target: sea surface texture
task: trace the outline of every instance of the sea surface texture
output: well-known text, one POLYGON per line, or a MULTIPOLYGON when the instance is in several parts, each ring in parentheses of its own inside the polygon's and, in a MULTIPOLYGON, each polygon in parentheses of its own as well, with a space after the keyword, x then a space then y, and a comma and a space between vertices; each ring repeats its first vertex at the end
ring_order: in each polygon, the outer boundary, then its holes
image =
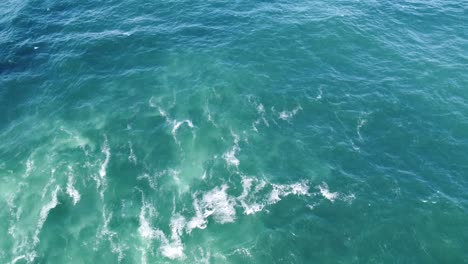
POLYGON ((468 1, 427 0, 201 1, 2 0, 0 4, 0 263, 71 263, 468 263, 468 1))

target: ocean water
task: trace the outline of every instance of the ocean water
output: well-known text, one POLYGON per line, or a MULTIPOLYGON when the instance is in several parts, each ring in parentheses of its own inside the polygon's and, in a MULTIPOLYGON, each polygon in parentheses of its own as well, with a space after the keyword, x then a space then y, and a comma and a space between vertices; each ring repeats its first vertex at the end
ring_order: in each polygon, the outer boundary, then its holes
POLYGON ((422 0, 214 1, 114 1, 3 0, 0 9, 0 263, 456 263, 468 263, 468 1, 422 0))

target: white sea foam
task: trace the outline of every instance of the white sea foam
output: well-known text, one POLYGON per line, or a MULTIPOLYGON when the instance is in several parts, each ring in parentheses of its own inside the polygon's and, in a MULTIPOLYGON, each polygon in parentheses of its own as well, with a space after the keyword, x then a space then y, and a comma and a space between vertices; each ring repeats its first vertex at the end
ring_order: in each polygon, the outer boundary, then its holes
POLYGON ((132 146, 132 144, 129 140, 128 144, 129 142, 129 147, 130 153, 128 159, 131 162, 135 164, 137 163, 137 159, 133 149, 132 146))
POLYGON ((38 237, 43 226, 48 216, 49 212, 59 204, 57 195, 60 190, 60 186, 56 186, 55 190, 52 193, 52 197, 51 201, 46 204, 41 208, 40 215, 36 228, 36 230, 33 239, 33 244, 36 245, 40 242, 38 237))
POLYGON ((195 196, 193 198, 193 205, 195 212, 195 216, 188 222, 186 227, 187 231, 187 233, 191 233, 192 230, 197 228, 198 229, 205 229, 207 225, 207 222, 200 206, 198 199, 197 200, 195 196))
POLYGON ((211 114, 212 113, 208 113, 207 120, 211 123, 216 127, 218 127, 216 123, 215 123, 211 114))
POLYGON ((166 243, 168 244, 164 244, 160 247, 161 253, 164 256, 171 259, 183 259, 185 256, 183 251, 184 249, 182 243, 166 243))
POLYGON ((20 205, 16 206, 14 202, 16 198, 16 195, 20 194, 22 187, 26 184, 20 184, 16 190, 11 193, 6 197, 6 201, 9 211, 10 219, 9 223, 8 234, 10 234, 15 240, 17 237, 17 224, 22 214, 22 206, 20 205))
POLYGON ((162 109, 161 107, 158 107, 158 111, 160 114, 162 116, 166 118, 168 118, 168 116, 167 112, 162 109))
POLYGON ((361 128, 366 124, 367 120, 365 119, 360 119, 357 125, 356 130, 357 133, 359 138, 362 141, 363 140, 362 136, 360 132, 361 128))
POLYGON ((215 221, 222 224, 228 223, 234 221, 236 216, 235 207, 235 202, 234 198, 228 195, 227 192, 228 186, 224 184, 220 187, 217 187, 208 192, 203 195, 201 200, 198 200, 195 196, 193 204, 195 211, 195 215, 187 224, 186 230, 189 234, 193 229, 197 228, 202 229, 206 228, 207 222, 208 217, 212 216, 215 221))
POLYGON ((188 120, 178 121, 176 120, 172 121, 173 127, 171 132, 174 138, 175 139, 176 139, 176 135, 177 131, 181 125, 186 124, 191 128, 195 127, 194 126, 192 122, 193 121, 186 119, 188 120))
POLYGON ((215 122, 212 115, 211 116, 211 112, 208 106, 208 104, 206 104, 205 109, 204 108, 206 115, 207 113, 207 118, 208 122, 212 123, 214 125, 212 126, 218 127, 218 126, 215 122))
POLYGON ((248 204, 243 204, 244 212, 244 214, 248 215, 253 214, 254 214, 263 210, 265 206, 264 204, 254 203, 253 204, 247 205, 248 204))
POLYGON ((120 263, 124 256, 124 251, 127 247, 124 245, 119 243, 118 233, 109 229, 109 224, 112 219, 113 214, 112 213, 106 214, 106 208, 104 205, 102 211, 102 215, 103 221, 104 223, 99 235, 101 237, 105 237, 109 243, 110 244, 111 252, 117 255, 118 262, 120 263))
POLYGON ((185 227, 185 218, 179 215, 174 216, 171 220, 171 239, 168 239, 162 231, 158 229, 153 229, 149 221, 154 217, 155 213, 155 208, 144 202, 141 209, 139 219, 140 225, 138 229, 141 237, 147 240, 158 239, 161 243, 160 249, 162 255, 168 258, 173 259, 182 259, 185 257, 183 244, 180 238, 182 234, 185 227))
POLYGON ((327 184, 325 183, 322 184, 318 186, 318 187, 322 196, 332 202, 333 202, 339 197, 339 193, 337 192, 330 192, 330 191, 327 184))
POLYGON ((24 255, 20 255, 22 256, 18 256, 13 259, 13 260, 9 263, 14 264, 21 260, 26 258, 26 256, 24 255))
POLYGON ((157 186, 153 177, 146 173, 144 173, 144 174, 137 177, 137 180, 140 180, 147 179, 148 181, 149 186, 153 189, 154 189, 155 191, 157 186))
POLYGON ((151 96, 148 102, 149 106, 153 108, 157 107, 156 103, 153 101, 155 100, 153 96, 151 96))
POLYGON ((171 225, 171 238, 174 240, 180 240, 180 236, 181 236, 183 232, 185 227, 186 221, 184 217, 178 214, 177 214, 172 217, 170 227, 171 225))
POLYGON ((236 249, 232 252, 235 254, 241 254, 248 257, 251 257, 251 254, 249 249, 245 248, 240 248, 236 249))
MULTIPOLYGON (((247 202, 246 200, 249 194, 253 184, 254 180, 253 178, 242 177, 242 182, 243 191, 242 193, 237 199, 240 203, 244 210, 244 214, 248 215, 256 213, 262 210, 265 206, 266 205, 255 202, 247 202)), ((255 193, 258 191, 257 189, 253 192, 255 193)), ((260 186, 259 183, 256 187, 260 186)))
POLYGON ((265 113, 265 109, 263 105, 264 104, 259 104, 257 107, 257 112, 261 114, 265 113))
POLYGON ((263 104, 258 104, 256 108, 257 112, 261 117, 254 122, 254 129, 257 130, 256 128, 256 124, 257 126, 260 122, 262 118, 266 125, 268 124, 265 119, 264 116, 265 112, 265 108, 264 108, 263 104))
POLYGON ((172 177, 177 184, 180 183, 180 179, 179 174, 180 176, 180 171, 178 170, 172 169, 168 169, 166 172, 168 175, 172 177))
POLYGON ((257 112, 260 116, 257 120, 253 122, 252 127, 252 129, 256 132, 258 132, 257 126, 261 123, 262 120, 265 125, 265 126, 269 127, 269 124, 265 117, 265 108, 262 103, 256 106, 257 112))
POLYGON ((237 159, 236 154, 239 150, 239 147, 235 145, 235 146, 232 147, 232 149, 223 154, 223 157, 228 165, 232 166, 236 166, 237 168, 240 164, 240 161, 237 159))
POLYGON ((29 177, 34 167, 34 159, 33 161, 30 157, 26 162, 26 170, 24 176, 23 176, 24 178, 29 177))
POLYGON ((172 120, 169 116, 167 112, 165 111, 160 107, 158 107, 158 110, 161 116, 163 116, 166 120, 166 122, 167 124, 172 126, 171 133, 173 137, 177 144, 179 144, 176 134, 177 134, 177 130, 184 124, 191 128, 194 128, 194 126, 191 120, 187 119, 179 121, 180 120, 172 120))
POLYGON ((138 229, 139 233, 142 238, 151 240, 152 239, 160 237, 160 232, 153 230, 147 218, 148 214, 150 221, 155 214, 155 209, 151 206, 145 203, 144 203, 140 211, 139 219, 140 225, 138 229))
POLYGON ((161 242, 163 242, 161 247, 161 251, 162 255, 168 258, 173 259, 182 259, 185 257, 184 252, 184 247, 180 237, 181 237, 186 223, 185 218, 179 215, 172 216, 170 227, 171 226, 171 241, 166 240, 161 242))
POLYGON ((111 156, 110 149, 107 137, 105 137, 105 140, 101 150, 101 152, 105 154, 105 159, 101 166, 100 171, 99 169, 99 174, 101 178, 101 179, 105 177, 107 173, 107 167, 110 160, 110 154, 111 156))
POLYGON ((124 257, 125 255, 124 250, 128 248, 128 247, 117 242, 115 242, 111 239, 109 239, 109 240, 111 247, 111 252, 117 255, 118 264, 119 263, 120 263, 124 257))
POLYGON ((361 149, 357 146, 355 144, 353 140, 350 140, 351 144, 351 146, 355 152, 356 151, 359 152, 360 150, 361 149))
POLYGON ((317 101, 318 100, 322 99, 322 95, 323 95, 322 89, 319 89, 319 93, 316 97, 317 101))
POLYGON ((25 254, 18 256, 14 257, 12 261, 9 263, 14 264, 21 260, 25 260, 28 263, 33 263, 35 258, 37 257, 37 253, 34 251, 32 251, 25 254))
POLYGON ((227 193, 228 186, 224 184, 220 187, 217 187, 208 192, 204 194, 201 203, 201 205, 204 210, 204 216, 206 217, 212 215, 214 220, 222 224, 235 221, 235 201, 227 193))
POLYGON ((309 186, 305 183, 303 182, 299 182, 301 183, 295 183, 288 186, 292 189, 286 195, 292 194, 295 195, 308 195, 309 186))
POLYGON ((52 168, 51 171, 51 175, 47 183, 44 187, 41 194, 41 199, 43 200, 45 197, 50 186, 56 182, 55 177, 54 177, 56 169, 54 168, 52 168))
POLYGON ((341 199, 346 202, 350 203, 356 198, 355 194, 351 193, 350 194, 343 196, 344 195, 340 195, 341 199))
POLYGON ((206 253, 203 249, 203 247, 199 246, 198 245, 197 251, 199 252, 198 254, 194 256, 195 260, 194 263, 201 264, 209 264, 213 262, 211 260, 210 262, 211 256, 211 255, 210 251, 206 250, 206 253))
POLYGON ((231 131, 231 133, 234 138, 234 144, 232 148, 228 151, 223 154, 223 157, 228 165, 238 167, 240 164, 240 162, 236 156, 237 153, 241 150, 239 146, 239 136, 231 131))
POLYGON ((309 195, 308 190, 309 192, 309 186, 304 182, 298 182, 300 183, 295 183, 287 185, 284 185, 272 184, 273 189, 270 194, 268 201, 271 204, 277 203, 279 201, 284 197, 292 194, 295 195, 301 196, 302 195, 309 195))
POLYGON ((254 179, 252 178, 242 177, 241 182, 243 188, 243 192, 242 193, 238 198, 239 199, 244 199, 249 193, 251 189, 254 179))
POLYGON ((74 186, 75 181, 74 180, 74 174, 71 166, 69 166, 68 179, 67 183, 66 192, 72 199, 73 200, 73 204, 76 205, 80 200, 81 196, 74 186))
MULTIPOLYGON (((193 195, 193 206, 195 213, 193 217, 188 221, 183 216, 176 212, 175 199, 174 201, 172 217, 170 223, 171 236, 167 236, 160 230, 151 226, 152 219, 156 216, 156 209, 145 201, 143 196, 143 203, 140 213, 139 220, 140 224, 138 230, 140 237, 148 241, 155 239, 160 241, 160 252, 162 256, 172 259, 185 259, 184 246, 182 239, 184 232, 190 234, 195 229, 204 229, 207 227, 208 219, 211 218, 216 222, 222 224, 234 222, 236 218, 236 206, 241 205, 244 210, 244 214, 249 215, 262 211, 265 207, 276 203, 286 196, 291 195, 309 195, 309 187, 306 182, 302 182, 282 185, 280 184, 270 184, 262 180, 242 176, 242 192, 240 196, 236 197, 230 196, 227 191, 229 188, 227 184, 223 184, 204 193, 195 192, 193 195), (268 184, 272 188, 271 192, 266 193, 263 191, 268 184)), ((146 261, 147 249, 149 245, 148 243, 142 251, 142 264, 146 261)))
POLYGON ((108 141, 107 136, 105 136, 105 139, 103 144, 101 148, 101 153, 105 154, 105 158, 100 167, 99 171, 99 175, 97 175, 93 174, 92 176, 95 181, 96 181, 97 189, 102 200, 103 198, 104 200, 104 195, 106 188, 106 180, 105 176, 107 175, 107 168, 110 160, 111 152, 108 141))
POLYGON ((60 146, 65 148, 69 147, 72 148, 79 147, 83 149, 84 151, 84 147, 87 145, 93 146, 93 145, 88 138, 82 136, 79 132, 72 130, 67 129, 67 128, 62 125, 59 129, 65 133, 69 136, 69 139, 65 140, 62 141, 62 145, 61 143, 60 146))
POLYGON ((141 255, 140 262, 142 264, 147 264, 147 248, 148 248, 146 245, 145 247, 141 247, 137 249, 140 251, 141 251, 141 255))
POLYGON ((279 119, 281 119, 287 121, 289 120, 297 114, 299 110, 302 110, 302 108, 301 106, 297 106, 297 107, 290 111, 283 111, 279 113, 279 119))
POLYGON ((267 184, 266 181, 262 180, 258 180, 260 181, 257 183, 253 193, 255 194, 256 193, 263 189, 266 185, 267 184))
POLYGON ((263 180, 257 180, 259 179, 244 177, 243 175, 242 180, 243 191, 241 195, 236 199, 240 204, 244 210, 244 214, 248 215, 257 213, 263 210, 266 206, 274 204, 278 202, 284 197, 290 195, 305 196, 309 196, 309 187, 306 182, 302 182, 290 184, 280 185, 282 184, 268 184, 272 189, 269 194, 259 195, 257 194, 266 187, 267 183, 263 180))
POLYGON ((256 132, 258 132, 257 126, 260 122, 261 121, 257 120, 252 124, 252 129, 256 132))

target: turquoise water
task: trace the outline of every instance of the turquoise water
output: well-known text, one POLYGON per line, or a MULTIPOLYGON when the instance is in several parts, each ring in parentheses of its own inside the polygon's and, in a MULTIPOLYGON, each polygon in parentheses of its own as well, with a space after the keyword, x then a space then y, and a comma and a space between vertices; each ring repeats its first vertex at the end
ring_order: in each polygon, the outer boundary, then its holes
POLYGON ((468 2, 441 0, 425 1, 141 1, 63 1, 5 0, 0 5, 0 263, 468 263, 468 2))

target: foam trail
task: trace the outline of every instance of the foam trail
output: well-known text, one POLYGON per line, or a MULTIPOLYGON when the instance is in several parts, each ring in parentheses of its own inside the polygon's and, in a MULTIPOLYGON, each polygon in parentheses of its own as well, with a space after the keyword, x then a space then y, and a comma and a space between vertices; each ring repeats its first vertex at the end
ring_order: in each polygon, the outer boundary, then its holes
POLYGON ((251 204, 250 205, 242 201, 241 200, 241 204, 244 210, 244 214, 247 215, 249 215, 254 214, 263 210, 265 206, 264 204, 255 203, 251 204))
POLYGON ((223 157, 228 165, 237 167, 240 165, 240 161, 237 159, 236 154, 241 150, 238 144, 239 142, 239 136, 231 132, 234 138, 234 144, 232 148, 228 151, 223 154, 223 157))
POLYGON ((213 262, 210 261, 211 257, 211 254, 207 249, 206 253, 200 245, 198 248, 199 256, 195 256, 195 263, 205 264, 209 264, 213 262))
POLYGON ((147 264, 147 249, 145 248, 140 248, 141 253, 141 257, 140 262, 142 264, 147 264))
POLYGON ((322 196, 332 202, 333 202, 339 197, 339 193, 337 192, 330 192, 326 183, 322 183, 324 184, 318 186, 319 189, 322 196))
POLYGON ((233 148, 227 152, 223 154, 223 157, 228 165, 238 167, 240 164, 240 162, 235 155, 236 155, 236 152, 239 151, 239 147, 237 146, 233 146, 233 148))
POLYGON ((50 186, 56 182, 54 181, 56 181, 54 176, 55 174, 56 169, 54 168, 52 168, 51 171, 51 175, 41 194, 41 199, 44 199, 46 194, 47 194, 47 191, 50 186))
POLYGON ((309 196, 309 187, 306 182, 302 182, 290 184, 283 185, 279 184, 269 184, 272 188, 268 195, 258 196, 259 192, 266 187, 267 183, 262 180, 260 181, 256 179, 252 178, 242 177, 242 181, 243 191, 241 195, 236 199, 240 204, 244 210, 244 214, 248 215, 257 213, 263 210, 266 206, 275 204, 279 202, 282 198, 290 195, 303 196, 309 196))
POLYGON ((12 264, 16 264, 18 261, 22 260, 26 260, 27 263, 33 263, 35 258, 37 256, 35 251, 31 251, 33 252, 29 252, 23 255, 18 256, 13 259, 10 263, 12 264))
POLYGON ((109 229, 109 224, 112 219, 113 213, 112 215, 112 211, 110 214, 106 215, 106 207, 104 206, 102 210, 102 216, 104 223, 102 230, 101 228, 100 236, 102 237, 106 237, 111 247, 111 252, 115 254, 117 254, 118 262, 119 263, 120 263, 124 256, 124 251, 125 247, 118 243, 118 235, 116 232, 109 229), (115 241, 113 240, 117 240, 117 242, 115 241))
POLYGON ((205 209, 205 215, 213 215, 214 220, 222 224, 235 221, 235 211, 234 207, 235 203, 232 199, 227 193, 228 185, 222 185, 221 188, 218 187, 207 193, 203 196, 202 205, 205 209))
POLYGON ((222 224, 229 223, 234 221, 236 217, 235 205, 236 203, 233 197, 229 196, 227 193, 228 186, 224 184, 220 187, 217 187, 208 192, 204 194, 201 200, 197 200, 195 196, 193 204, 195 211, 195 216, 188 222, 186 227, 187 233, 191 233, 194 228, 205 229, 207 225, 207 218, 212 216, 215 221, 222 224))
POLYGON ((293 183, 295 184, 285 185, 280 185, 274 184, 272 185, 273 189, 268 200, 269 204, 274 204, 278 202, 284 197, 292 194, 295 195, 308 195, 309 186, 305 183, 293 183))
POLYGON ((73 204, 75 205, 79 202, 81 197, 80 193, 76 189, 73 184, 74 184, 74 176, 71 165, 69 167, 68 180, 66 189, 66 193, 73 199, 73 204))
POLYGON ((180 121, 176 120, 172 120, 168 115, 167 112, 162 109, 163 108, 158 107, 158 110, 161 116, 163 116, 168 124, 172 125, 172 128, 171 133, 173 137, 177 144, 179 144, 179 143, 176 136, 177 132, 181 125, 186 124, 191 128, 194 128, 194 126, 191 120, 188 119, 180 121))
POLYGON ((259 104, 256 109, 257 109, 257 113, 261 115, 260 116, 252 125, 252 129, 256 132, 258 132, 257 126, 259 125, 262 120, 265 125, 265 126, 269 127, 269 124, 265 117, 265 107, 262 105, 264 104, 259 104))
POLYGON ((218 126, 215 122, 211 114, 210 110, 208 106, 208 103, 205 108, 205 112, 207 113, 207 117, 208 123, 209 121, 212 125, 213 123, 213 126, 218 127, 218 126))
POLYGON ((257 107, 257 112, 261 114, 265 113, 265 109, 263 105, 264 104, 259 104, 257 107))
POLYGON ((149 106, 153 108, 157 107, 157 106, 154 101, 154 98, 155 97, 151 96, 148 102, 149 106))
POLYGON ((59 204, 58 200, 57 195, 60 190, 60 186, 56 186, 56 187, 52 194, 52 200, 41 208, 39 221, 38 221, 35 233, 33 239, 33 244, 36 245, 40 242, 38 237, 43 226, 48 216, 49 212, 59 204))
POLYGON ((142 238, 151 240, 151 239, 160 237, 160 232, 158 232, 152 229, 148 220, 146 217, 147 214, 149 214, 150 219, 152 218, 155 213, 155 212, 154 208, 149 206, 148 204, 144 203, 140 211, 139 219, 140 225, 138 229, 139 234, 142 238))
POLYGON ((105 137, 105 139, 101 152, 105 154, 105 159, 101 166, 100 171, 99 169, 99 174, 101 178, 101 179, 105 177, 107 172, 107 167, 110 160, 110 155, 111 155, 107 137, 105 137))
POLYGON ((191 128, 195 127, 194 126, 192 122, 193 121, 186 119, 188 120, 178 121, 176 120, 172 121, 173 127, 171 133, 176 140, 177 142, 176 135, 177 131, 181 125, 186 124, 191 128))
POLYGON ((319 89, 319 93, 316 97, 317 101, 318 100, 322 99, 323 92, 322 89, 319 89))
POLYGON ((360 119, 357 125, 356 130, 357 133, 360 141, 363 141, 362 134, 361 136, 360 129, 366 124, 367 120, 365 119, 360 119))
POLYGON ((129 147, 130 153, 128 159, 131 162, 135 164, 137 163, 137 159, 135 153, 134 155, 134 151, 132 147, 132 144, 129 140, 128 144, 129 142, 129 147))
POLYGON ((257 120, 252 124, 252 129, 256 132, 258 132, 257 126, 260 122, 261 121, 257 120))
POLYGON ((243 190, 242 194, 237 198, 239 199, 243 199, 247 196, 251 189, 253 182, 254 179, 250 178, 242 177, 241 183, 242 183, 243 190))
POLYGON ((279 119, 281 119, 287 121, 291 119, 292 117, 296 115, 299 110, 302 110, 302 108, 303 107, 299 106, 297 107, 291 111, 283 111, 279 113, 279 119))
POLYGON ((187 227, 186 228, 188 233, 190 234, 192 230, 196 228, 201 229, 205 229, 207 226, 207 222, 201 208, 198 200, 194 197, 193 205, 195 212, 195 216, 187 223, 187 227))
POLYGON ((25 178, 29 177, 34 167, 34 159, 33 161, 30 157, 26 162, 26 169, 25 173, 23 177, 25 178))
POLYGON ((159 112, 161 116, 165 117, 167 120, 168 116, 167 112, 162 109, 163 108, 158 107, 158 112, 159 112))
MULTIPOLYGON (((172 259, 181 259, 185 258, 184 252, 184 248, 180 236, 181 236, 185 226, 185 220, 182 216, 178 215, 174 216, 171 220, 171 242, 161 230, 152 228, 149 222, 155 214, 155 209, 147 203, 143 202, 143 205, 140 211, 139 221, 140 225, 138 229, 140 236, 141 237, 146 240, 158 239, 161 243, 160 249, 163 256, 172 259), (149 216, 149 219, 146 217, 149 216)), ((146 258, 146 252, 141 256, 146 258)))
MULTIPOLYGON (((214 188, 200 196, 198 193, 193 194, 193 207, 196 214, 187 222, 185 217, 173 211, 170 224, 171 234, 168 238, 162 231, 151 226, 152 218, 156 215, 156 211, 153 206, 145 202, 143 196, 143 204, 140 210, 138 231, 142 239, 149 241, 156 239, 161 242, 160 249, 161 255, 170 259, 185 259, 184 246, 181 238, 184 232, 189 234, 195 229, 206 229, 208 221, 207 220, 210 216, 217 223, 224 224, 234 222, 236 218, 236 207, 239 201, 244 210, 244 214, 249 215, 261 211, 265 206, 275 204, 284 197, 290 195, 309 195, 309 186, 304 182, 295 183, 286 185, 272 184, 272 191, 267 196, 262 198, 263 204, 254 200, 258 198, 257 194, 266 187, 267 183, 263 180, 259 180, 242 176, 242 184, 243 190, 241 195, 236 198, 231 196, 227 193, 228 185, 224 184, 214 188), (250 204, 245 201, 249 199, 255 201, 250 204)), ((141 263, 146 263, 147 251, 151 244, 146 244, 146 248, 142 248, 141 259, 141 263)))
POLYGON ((26 259, 26 256, 25 255, 21 255, 21 256, 16 257, 9 263, 14 264, 23 259, 26 259))
POLYGON ((153 177, 146 173, 137 177, 137 180, 140 180, 147 179, 149 185, 152 189, 156 190, 156 184, 153 178, 153 177))
MULTIPOLYGON (((254 202, 250 204, 248 204, 245 200, 249 194, 250 191, 252 187, 254 179, 250 178, 243 177, 242 180, 243 193, 237 198, 244 210, 244 214, 248 215, 253 214, 262 210, 265 206, 265 205, 254 202)), ((254 191, 254 193, 258 192, 260 189, 264 187, 260 183, 254 191)))
POLYGON ((171 225, 171 236, 172 242, 168 242, 167 238, 161 247, 161 251, 162 255, 171 259, 181 259, 185 258, 184 252, 184 247, 181 240, 180 236, 182 235, 185 225, 185 218, 179 215, 172 216, 170 227, 171 225))

